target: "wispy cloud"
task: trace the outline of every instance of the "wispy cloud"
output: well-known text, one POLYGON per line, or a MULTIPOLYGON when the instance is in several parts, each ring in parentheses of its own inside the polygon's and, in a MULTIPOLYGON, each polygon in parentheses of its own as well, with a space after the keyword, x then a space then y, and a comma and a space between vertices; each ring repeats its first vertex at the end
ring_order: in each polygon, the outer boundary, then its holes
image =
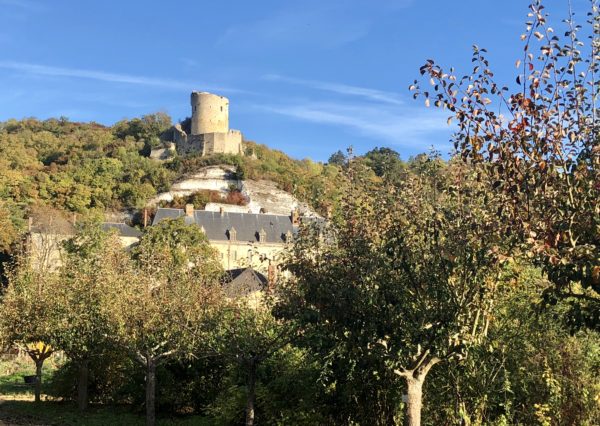
POLYGON ((336 48, 361 39, 367 36, 380 18, 410 6, 415 0, 382 0, 375 2, 371 0, 302 0, 304 1, 275 2, 276 6, 271 13, 257 20, 251 20, 231 25, 217 40, 217 46, 225 45, 230 49, 239 49, 255 51, 266 49, 286 49, 306 47, 313 49, 329 49, 336 48))
POLYGON ((348 13, 343 3, 337 2, 326 3, 314 2, 309 6, 301 2, 297 3, 290 2, 282 9, 263 19, 229 27, 217 41, 218 46, 224 45, 253 50, 268 48, 283 48, 288 49, 293 47, 302 46, 325 48, 334 48, 355 41, 367 35, 371 27, 372 22, 364 17, 352 15, 348 13))
POLYGON ((397 105, 405 104, 400 94, 396 93, 383 91, 375 89, 361 87, 336 83, 302 79, 287 77, 275 74, 270 74, 263 76, 266 80, 277 81, 311 88, 324 91, 345 95, 361 97, 365 99, 397 105))
POLYGON ((7 6, 32 11, 38 11, 43 9, 43 5, 38 2, 30 0, 0 0, 0 6, 7 6))
POLYGON ((28 74, 40 76, 45 76, 66 77, 95 80, 104 82, 134 85, 148 86, 167 89, 189 91, 200 87, 205 90, 212 90, 220 92, 243 92, 235 88, 211 86, 204 83, 177 80, 165 78, 158 78, 126 74, 114 73, 96 70, 87 70, 83 69, 59 67, 28 63, 9 61, 0 61, 0 69, 6 69, 13 70, 28 74))
POLYGON ((392 106, 386 108, 378 105, 359 103, 316 102, 307 101, 283 105, 258 106, 272 113, 280 114, 297 119, 311 122, 344 127, 347 131, 358 132, 362 136, 399 146, 424 149, 433 144, 440 149, 449 149, 448 137, 452 130, 446 123, 446 116, 443 112, 431 110, 423 110, 419 107, 412 108, 392 106))

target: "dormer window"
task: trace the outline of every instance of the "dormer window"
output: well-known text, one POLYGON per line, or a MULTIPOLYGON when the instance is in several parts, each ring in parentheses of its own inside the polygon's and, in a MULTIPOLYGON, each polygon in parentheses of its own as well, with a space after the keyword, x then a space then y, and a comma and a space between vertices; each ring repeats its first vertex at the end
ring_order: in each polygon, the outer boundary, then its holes
POLYGON ((289 229, 285 235, 285 240, 287 243, 291 243, 293 240, 293 235, 291 231, 289 229))
POLYGON ((259 233, 259 242, 262 243, 266 242, 266 231, 263 229, 261 229, 259 233))
POLYGON ((237 232, 233 226, 232 228, 230 228, 228 232, 229 234, 229 240, 232 241, 237 241, 237 232))

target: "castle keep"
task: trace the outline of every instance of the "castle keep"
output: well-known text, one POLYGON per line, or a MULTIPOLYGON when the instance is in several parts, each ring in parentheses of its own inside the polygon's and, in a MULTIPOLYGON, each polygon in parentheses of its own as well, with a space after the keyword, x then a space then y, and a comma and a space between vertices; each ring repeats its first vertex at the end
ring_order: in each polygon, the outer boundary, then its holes
POLYGON ((193 91, 191 95, 191 102, 192 114, 191 119, 185 121, 174 126, 172 134, 172 140, 178 153, 182 155, 193 153, 200 153, 204 156, 218 153, 235 154, 242 154, 242 133, 238 130, 229 129, 229 100, 225 97, 205 92, 199 92, 193 91))

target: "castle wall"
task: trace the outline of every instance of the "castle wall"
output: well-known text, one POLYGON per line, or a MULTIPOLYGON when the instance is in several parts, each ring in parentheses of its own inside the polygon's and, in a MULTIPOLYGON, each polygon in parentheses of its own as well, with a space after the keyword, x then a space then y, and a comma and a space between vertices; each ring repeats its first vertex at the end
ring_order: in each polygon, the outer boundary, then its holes
POLYGON ((177 144, 177 152, 181 155, 186 155, 192 153, 202 152, 203 140, 202 135, 189 135, 185 138, 181 138, 177 144))
MULTIPOLYGON (((199 153, 204 156, 221 153, 228 154, 243 154, 242 141, 242 133, 238 130, 229 129, 229 100, 225 97, 205 92, 191 92, 192 117, 179 124, 173 125, 169 138, 175 143, 177 154, 184 155, 199 153)), ((154 156, 162 158, 163 153, 156 152, 154 156)))
POLYGON ((176 146, 185 145, 187 144, 188 135, 187 134, 183 129, 180 123, 178 123, 174 125, 172 129, 173 133, 173 142, 174 142, 176 146))
POLYGON ((192 92, 191 97, 192 114, 191 123, 191 135, 195 135, 211 133, 227 133, 229 130, 229 100, 225 97, 205 92, 192 92))
POLYGON ((203 147, 202 149, 203 155, 209 155, 217 153, 234 154, 242 154, 242 135, 240 131, 234 130, 227 131, 229 132, 210 133, 202 135, 203 147))

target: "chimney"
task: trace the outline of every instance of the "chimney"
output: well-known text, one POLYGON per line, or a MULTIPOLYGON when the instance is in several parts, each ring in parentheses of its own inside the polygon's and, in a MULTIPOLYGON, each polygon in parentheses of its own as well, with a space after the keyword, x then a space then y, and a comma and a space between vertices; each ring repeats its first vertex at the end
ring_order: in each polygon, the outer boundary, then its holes
POLYGON ((28 219, 28 231, 31 232, 33 227, 33 217, 30 216, 28 219))
POLYGON ((73 213, 72 218, 72 223, 74 227, 77 223, 77 214, 75 213, 73 213))
POLYGON ((194 215, 194 205, 192 204, 186 204, 185 209, 185 215, 188 217, 193 217, 194 215))
POLYGON ((295 226, 299 226, 300 224, 299 213, 297 209, 293 209, 291 212, 291 217, 292 225, 295 226))
POLYGON ((221 216, 223 216, 225 212, 224 207, 220 206, 222 207, 219 207, 219 211, 221 216))
POLYGON ((146 208, 144 208, 143 213, 143 226, 146 227, 147 227, 148 221, 148 212, 146 208))

